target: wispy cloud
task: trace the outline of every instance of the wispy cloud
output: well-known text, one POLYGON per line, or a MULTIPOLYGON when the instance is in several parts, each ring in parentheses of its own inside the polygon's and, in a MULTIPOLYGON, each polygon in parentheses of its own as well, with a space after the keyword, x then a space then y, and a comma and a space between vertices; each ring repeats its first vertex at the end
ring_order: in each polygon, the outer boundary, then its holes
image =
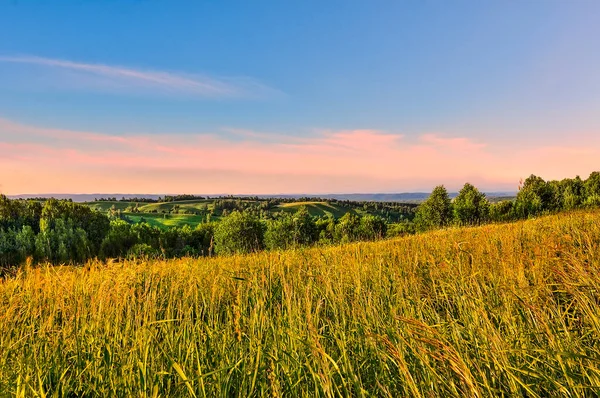
POLYGON ((213 77, 202 75, 150 70, 111 65, 76 62, 68 60, 56 59, 33 56, 0 56, 0 62, 25 64, 73 72, 83 75, 84 79, 73 79, 70 83, 98 89, 102 88, 110 90, 143 90, 152 92, 190 95, 202 97, 221 98, 250 97, 262 97, 266 95, 281 94, 278 90, 269 87, 251 78, 245 77, 213 77))

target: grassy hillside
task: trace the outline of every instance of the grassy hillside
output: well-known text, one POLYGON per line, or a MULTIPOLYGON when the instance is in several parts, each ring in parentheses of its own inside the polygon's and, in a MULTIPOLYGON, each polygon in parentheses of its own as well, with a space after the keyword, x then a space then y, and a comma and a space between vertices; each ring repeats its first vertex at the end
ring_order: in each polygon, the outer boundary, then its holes
MULTIPOLYGON (((177 205, 180 209, 195 210, 199 210, 204 208, 205 206, 209 209, 213 208, 214 204, 214 200, 198 200, 182 201, 159 203, 140 203, 138 204, 140 212, 150 213, 155 211, 160 213, 164 211, 167 212, 171 211, 177 205)), ((106 212, 114 206, 115 209, 126 210, 127 208, 136 206, 136 202, 118 201, 99 201, 95 202, 90 202, 84 203, 94 209, 106 212)))
POLYGON ((512 224, 448 230, 386 241, 305 250, 208 259, 100 264, 96 262, 80 268, 64 267, 29 269, 0 283, 0 391, 19 396, 269 396, 457 396, 594 396, 600 394, 600 211, 558 215, 512 224))
POLYGON ((390 223, 399 222, 412 217, 410 209, 416 206, 402 203, 403 209, 394 208, 390 203, 382 205, 376 209, 362 203, 354 202, 301 201, 278 204, 274 203, 267 206, 267 202, 263 200, 220 198, 222 199, 200 199, 153 203, 140 203, 124 201, 104 201, 88 202, 84 204, 96 210, 108 213, 112 210, 118 210, 133 222, 137 222, 143 217, 149 224, 163 228, 187 225, 195 226, 209 215, 213 221, 218 220, 235 209, 254 209, 275 216, 279 213, 294 213, 302 207, 306 207, 310 215, 316 217, 328 217, 339 218, 348 213, 363 215, 367 213, 383 217, 390 223))
POLYGON ((193 215, 169 214, 139 213, 129 214, 126 216, 135 223, 144 221, 152 226, 161 228, 180 227, 187 225, 195 227, 205 219, 201 216, 193 215))
POLYGON ((356 213, 354 210, 340 205, 336 205, 326 202, 295 202, 291 203, 285 203, 278 206, 276 211, 281 211, 293 213, 297 211, 301 207, 306 207, 311 216, 323 217, 327 217, 329 216, 337 218, 341 217, 348 212, 352 213, 356 213))

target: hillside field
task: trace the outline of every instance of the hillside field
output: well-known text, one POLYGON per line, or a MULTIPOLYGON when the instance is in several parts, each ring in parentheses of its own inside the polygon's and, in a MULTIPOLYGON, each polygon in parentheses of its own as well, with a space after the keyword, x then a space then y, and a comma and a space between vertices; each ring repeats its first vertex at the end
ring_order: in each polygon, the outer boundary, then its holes
POLYGON ((339 218, 348 213, 361 214, 362 212, 339 205, 335 205, 327 202, 296 202, 292 203, 286 203, 279 205, 276 209, 276 211, 281 211, 293 213, 297 211, 301 207, 305 207, 311 216, 322 217, 330 217, 339 218))
MULTIPOLYGON (((191 200, 155 203, 137 203, 138 211, 132 212, 127 210, 136 206, 136 202, 118 201, 106 201, 86 202, 85 204, 93 209, 106 213, 112 208, 120 211, 133 222, 140 222, 142 218, 151 225, 163 228, 188 225, 194 226, 206 219, 207 212, 213 212, 211 220, 215 221, 222 218, 222 210, 215 208, 215 199, 206 199, 204 200, 191 200)), ((319 201, 282 203, 268 210, 271 214, 280 213, 294 213, 305 206, 311 216, 324 218, 328 217, 341 218, 345 213, 350 213, 362 215, 368 213, 360 209, 354 209, 337 204, 319 201)), ((258 205, 258 201, 243 200, 249 205, 258 205)), ((230 199, 224 201, 236 201, 230 199)))
POLYGON ((238 256, 163 261, 108 263, 92 262, 80 267, 27 267, 0 282, 0 393, 11 396, 180 396, 203 397, 293 396, 474 397, 503 396, 597 396, 600 392, 600 211, 579 211, 514 223, 451 229, 378 242, 238 256))

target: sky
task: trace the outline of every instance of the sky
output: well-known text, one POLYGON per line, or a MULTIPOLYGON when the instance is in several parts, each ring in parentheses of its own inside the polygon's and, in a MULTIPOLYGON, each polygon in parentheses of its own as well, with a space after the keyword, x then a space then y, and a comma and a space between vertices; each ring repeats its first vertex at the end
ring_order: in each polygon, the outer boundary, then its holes
POLYGON ((549 180, 588 175, 600 166, 600 1, 334 1, 176 1, 132 0, 96 2, 77 0, 56 2, 15 0, 0 2, 0 194, 85 193, 312 194, 428 191, 440 183, 456 191, 467 181, 486 191, 516 191, 520 179, 535 174, 549 180))

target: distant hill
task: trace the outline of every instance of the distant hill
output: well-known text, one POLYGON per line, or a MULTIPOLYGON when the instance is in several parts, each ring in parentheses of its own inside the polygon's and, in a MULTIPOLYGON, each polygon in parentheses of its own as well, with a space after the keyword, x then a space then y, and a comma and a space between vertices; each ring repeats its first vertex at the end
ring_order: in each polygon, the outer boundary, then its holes
MULTIPOLYGON (((420 203, 428 197, 430 193, 422 192, 407 192, 403 193, 364 193, 342 194, 284 194, 262 195, 232 195, 234 196, 245 197, 254 196, 262 199, 267 198, 288 198, 292 199, 307 198, 314 198, 359 201, 397 202, 410 203, 420 203)), ((92 202, 97 199, 104 198, 130 199, 135 198, 157 199, 166 195, 162 194, 121 194, 109 193, 101 194, 34 194, 12 195, 7 196, 12 199, 27 199, 40 197, 62 199, 70 199, 76 202, 92 202)), ((487 197, 492 201, 496 201, 500 199, 510 199, 516 197, 516 192, 486 192, 487 197)), ((200 195, 203 196, 209 196, 212 198, 230 195, 200 195)), ((454 192, 449 194, 453 198, 458 194, 454 192)))
POLYGON ((119 200, 123 198, 128 199, 136 198, 157 199, 160 197, 164 197, 166 195, 148 194, 114 194, 109 194, 33 194, 11 195, 6 195, 11 199, 20 199, 43 198, 48 198, 63 199, 67 200, 71 199, 75 202, 91 202, 97 199, 104 198, 116 198, 119 200))

